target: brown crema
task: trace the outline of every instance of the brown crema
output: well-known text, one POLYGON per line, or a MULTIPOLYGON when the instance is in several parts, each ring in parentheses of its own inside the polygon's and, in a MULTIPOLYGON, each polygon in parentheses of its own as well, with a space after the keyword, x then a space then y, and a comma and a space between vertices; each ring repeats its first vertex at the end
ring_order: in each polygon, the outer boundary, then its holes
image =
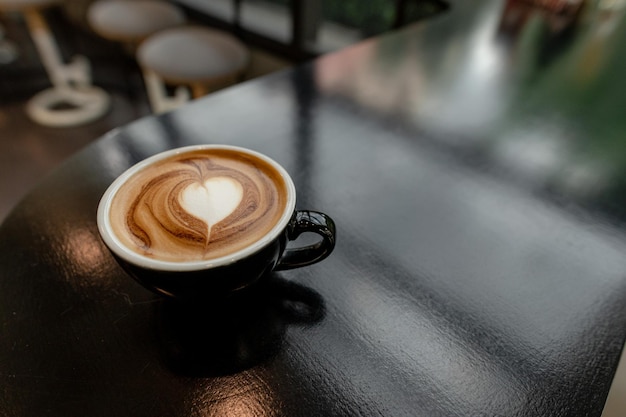
POLYGON ((112 199, 109 216, 112 230, 122 243, 136 253, 155 259, 173 262, 183 262, 216 259, 239 251, 259 240, 273 228, 282 216, 287 203, 287 189, 282 177, 273 166, 255 156, 228 149, 204 149, 184 153, 153 163, 130 177, 118 190, 112 199), (222 185, 211 188, 214 182, 222 185), (220 214, 211 215, 210 209, 220 214), (216 220, 215 224, 210 224, 212 218, 216 220))

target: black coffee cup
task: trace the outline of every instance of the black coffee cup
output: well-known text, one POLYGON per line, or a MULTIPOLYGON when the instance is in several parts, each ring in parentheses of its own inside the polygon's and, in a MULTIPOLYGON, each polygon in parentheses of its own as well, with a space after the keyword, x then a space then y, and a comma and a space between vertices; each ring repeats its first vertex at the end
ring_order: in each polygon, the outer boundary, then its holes
POLYGON ((196 299, 216 297, 222 297, 249 286, 271 271, 286 270, 311 265, 324 259, 331 253, 335 245, 336 229, 333 220, 324 213, 306 210, 295 210, 296 192, 293 182, 286 170, 275 161, 264 155, 248 149, 224 145, 200 145, 169 150, 153 156, 133 166, 117 178, 105 192, 99 204, 97 216, 98 229, 103 240, 121 266, 135 279, 146 288, 162 295, 183 299, 196 299), (111 201, 122 185, 140 171, 153 164, 175 155, 193 152, 204 149, 222 149, 233 150, 263 160, 277 172, 285 183, 287 202, 280 218, 269 232, 243 249, 216 259, 184 262, 166 261, 142 255, 124 245, 113 230, 110 219, 111 201), (318 242, 298 247, 287 247, 287 243, 296 239, 304 232, 312 232, 322 237, 318 242))

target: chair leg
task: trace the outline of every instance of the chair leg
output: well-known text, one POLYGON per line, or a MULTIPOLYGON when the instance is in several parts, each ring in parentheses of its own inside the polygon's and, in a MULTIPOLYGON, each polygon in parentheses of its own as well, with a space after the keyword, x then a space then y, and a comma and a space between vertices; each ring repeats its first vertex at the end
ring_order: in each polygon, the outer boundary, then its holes
POLYGON ((80 56, 74 57, 72 62, 68 64, 63 63, 58 46, 50 29, 41 13, 36 9, 29 9, 24 12, 25 19, 39 55, 46 70, 50 80, 55 87, 75 86, 89 86, 91 83, 91 74, 89 62, 86 57, 80 56))
POLYGON ((91 85, 91 72, 89 62, 86 57, 80 56, 75 57, 69 65, 64 63, 56 41, 42 14, 36 9, 26 9, 24 15, 29 31, 41 60, 53 87, 39 93, 29 100, 26 107, 27 112, 34 121, 44 125, 56 127, 65 127, 74 126, 90 122, 104 115, 110 106, 110 98, 104 90, 91 85), (58 107, 63 104, 68 107, 58 107))
POLYGON ((189 90, 181 86, 177 88, 174 96, 169 96, 162 80, 155 72, 148 69, 143 69, 143 74, 147 92, 151 107, 154 113, 160 114, 174 109, 180 106, 190 100, 190 95, 189 90))

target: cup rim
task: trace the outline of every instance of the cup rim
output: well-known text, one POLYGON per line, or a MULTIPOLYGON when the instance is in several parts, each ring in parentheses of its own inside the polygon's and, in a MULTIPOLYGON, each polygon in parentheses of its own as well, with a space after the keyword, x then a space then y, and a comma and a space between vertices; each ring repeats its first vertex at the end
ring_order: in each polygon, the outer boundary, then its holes
POLYGON ((97 224, 100 235, 108 248, 116 255, 122 259, 136 266, 158 271, 178 272, 204 270, 232 264, 257 252, 276 239, 286 227, 295 212, 296 192, 294 183, 287 171, 278 163, 266 155, 251 149, 232 145, 210 144, 204 144, 175 148, 155 154, 133 165, 116 178, 109 186, 100 199, 97 212, 97 224), (145 256, 131 250, 120 241, 111 228, 109 215, 111 203, 118 190, 132 176, 155 162, 177 155, 189 152, 212 149, 221 149, 237 151, 256 157, 270 164, 280 175, 284 182, 287 193, 287 200, 282 215, 272 229, 262 237, 246 247, 228 255, 208 260, 189 261, 179 262, 159 260, 145 256))

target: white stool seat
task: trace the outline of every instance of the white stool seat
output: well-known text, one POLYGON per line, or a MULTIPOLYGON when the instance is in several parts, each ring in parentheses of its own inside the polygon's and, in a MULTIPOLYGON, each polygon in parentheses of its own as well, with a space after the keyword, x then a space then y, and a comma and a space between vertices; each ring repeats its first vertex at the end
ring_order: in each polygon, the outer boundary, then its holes
POLYGON ((114 41, 137 43, 154 33, 167 28, 185 23, 185 16, 179 8, 165 1, 149 0, 137 0, 133 1, 121 0, 99 0, 89 7, 87 15, 88 22, 93 30, 104 38, 114 41))
POLYGON ((185 87, 190 87, 192 97, 198 98, 219 87, 235 82, 245 70, 249 61, 249 51, 239 40, 227 33, 202 27, 192 26, 184 26, 163 30, 151 36, 141 43, 137 51, 137 58, 143 70, 152 110, 159 113, 173 109, 187 100, 189 95, 185 87), (174 97, 169 97, 163 83, 179 86, 174 97))
POLYGON ((241 73, 247 66, 249 59, 249 51, 239 40, 227 33, 202 27, 187 26, 168 29, 153 35, 144 41, 137 50, 137 58, 142 67, 147 68, 153 71, 168 83, 177 84, 195 84, 210 83, 215 80, 241 73))

